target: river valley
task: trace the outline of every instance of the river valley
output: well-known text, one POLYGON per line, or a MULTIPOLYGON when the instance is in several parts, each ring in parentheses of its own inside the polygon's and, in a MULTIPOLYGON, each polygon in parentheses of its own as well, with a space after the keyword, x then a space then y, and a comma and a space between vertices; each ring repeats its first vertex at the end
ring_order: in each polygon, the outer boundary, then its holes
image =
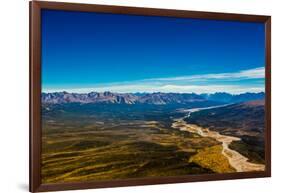
POLYGON ((229 148, 229 145, 234 141, 238 141, 242 139, 233 136, 223 135, 216 131, 212 131, 207 128, 204 128, 194 124, 190 124, 184 120, 189 117, 191 113, 207 109, 222 107, 223 106, 215 106, 213 107, 202 108, 186 109, 181 109, 179 110, 186 113, 185 117, 174 119, 174 123, 172 125, 173 128, 178 129, 182 131, 186 131, 191 133, 195 133, 201 136, 202 137, 209 137, 221 142, 222 148, 222 155, 224 155, 228 160, 230 165, 238 172, 259 171, 264 171, 266 165, 262 164, 257 164, 249 162, 247 157, 244 156, 238 152, 229 148))

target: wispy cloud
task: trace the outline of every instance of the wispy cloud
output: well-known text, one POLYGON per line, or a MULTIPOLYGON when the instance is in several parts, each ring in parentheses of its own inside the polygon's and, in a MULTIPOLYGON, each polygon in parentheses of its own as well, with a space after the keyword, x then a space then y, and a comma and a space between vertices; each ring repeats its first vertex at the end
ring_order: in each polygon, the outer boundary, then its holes
POLYGON ((99 92, 109 91, 113 92, 124 93, 129 93, 144 92, 148 93, 159 92, 166 92, 183 93, 199 93, 197 94, 204 93, 227 92, 235 94, 243 93, 248 92, 263 92, 264 88, 261 86, 255 86, 257 87, 250 86, 246 86, 224 85, 217 85, 197 86, 193 86, 167 85, 159 86, 151 85, 122 85, 118 86, 98 87, 79 88, 49 89, 44 90, 44 92, 54 92, 65 91, 75 93, 86 93, 94 91, 99 92))
POLYGON ((92 86, 82 88, 80 87, 72 88, 74 87, 48 88, 43 86, 43 92, 52 92, 63 91, 79 93, 85 93, 93 91, 101 92, 106 91, 125 93, 146 92, 150 93, 153 92, 166 92, 189 93, 206 93, 223 92, 227 92, 235 94, 247 92, 260 92, 264 91, 264 84, 265 70, 263 66, 259 68, 250 69, 237 72, 228 73, 208 74, 195 75, 174 77, 158 78, 146 79, 127 82, 118 82, 107 84, 92 85, 92 86))
POLYGON ((186 80, 190 81, 190 80, 194 81, 210 80, 214 79, 216 80, 218 79, 229 80, 240 79, 238 80, 247 79, 251 79, 264 78, 265 74, 265 68, 263 67, 259 67, 261 68, 257 68, 236 72, 228 73, 208 74, 199 75, 183 76, 175 77, 161 78, 147 79, 145 80, 158 81, 182 81, 186 80))

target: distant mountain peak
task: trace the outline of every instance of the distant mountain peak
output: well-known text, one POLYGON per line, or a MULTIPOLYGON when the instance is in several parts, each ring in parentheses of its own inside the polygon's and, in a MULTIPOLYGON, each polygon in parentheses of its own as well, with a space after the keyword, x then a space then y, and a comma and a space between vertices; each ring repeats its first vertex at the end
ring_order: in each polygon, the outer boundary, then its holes
POLYGON ((62 92, 46 93, 42 93, 42 103, 56 104, 65 103, 100 103, 123 104, 155 104, 159 105, 172 104, 184 104, 196 102, 201 102, 212 101, 220 103, 235 103, 255 100, 259 100, 264 99, 264 93, 246 93, 235 95, 223 92, 211 94, 180 93, 163 93, 159 92, 151 93, 145 93, 141 94, 137 93, 114 93, 109 91, 101 92, 92 92, 80 94, 81 93, 69 93, 64 91, 62 92))

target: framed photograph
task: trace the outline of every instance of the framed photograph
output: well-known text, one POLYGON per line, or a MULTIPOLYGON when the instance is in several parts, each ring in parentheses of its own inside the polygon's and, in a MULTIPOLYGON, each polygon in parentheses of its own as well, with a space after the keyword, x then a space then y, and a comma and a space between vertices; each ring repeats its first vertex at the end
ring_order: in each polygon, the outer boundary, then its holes
POLYGON ((31 1, 30 6, 30 191, 34 192, 155 184, 265 177, 271 177, 271 85, 270 81, 271 49, 271 16, 202 12, 175 10, 50 2, 31 1))

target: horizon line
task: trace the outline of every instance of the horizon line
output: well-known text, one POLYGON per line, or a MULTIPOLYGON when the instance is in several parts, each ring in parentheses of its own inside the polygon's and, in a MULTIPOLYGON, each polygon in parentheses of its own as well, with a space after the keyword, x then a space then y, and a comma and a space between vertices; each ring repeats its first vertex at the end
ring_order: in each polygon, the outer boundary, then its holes
POLYGON ((80 93, 88 93, 92 91, 102 92, 107 91, 122 93, 140 93, 144 92, 148 93, 159 92, 170 93, 168 92, 185 93, 205 93, 226 92, 234 94, 249 92, 261 92, 265 91, 265 67, 258 67, 250 69, 237 71, 229 73, 203 74, 197 74, 184 76, 168 77, 145 79, 138 80, 96 84, 80 85, 79 84, 73 85, 46 85, 43 81, 42 90, 45 92, 57 92, 63 90, 67 92, 80 93))
POLYGON ((165 94, 193 94, 202 95, 207 94, 207 95, 223 93, 224 94, 238 95, 243 94, 254 94, 265 93, 264 91, 250 92, 246 91, 248 92, 235 93, 225 92, 219 92, 205 93, 187 92, 120 92, 104 91, 100 92, 96 91, 85 92, 81 93, 77 92, 71 92, 64 90, 60 91, 58 91, 48 92, 42 91, 41 94, 48 94, 59 93, 76 94, 81 94, 98 93, 105 93, 122 94, 158 94, 156 93, 165 94))

